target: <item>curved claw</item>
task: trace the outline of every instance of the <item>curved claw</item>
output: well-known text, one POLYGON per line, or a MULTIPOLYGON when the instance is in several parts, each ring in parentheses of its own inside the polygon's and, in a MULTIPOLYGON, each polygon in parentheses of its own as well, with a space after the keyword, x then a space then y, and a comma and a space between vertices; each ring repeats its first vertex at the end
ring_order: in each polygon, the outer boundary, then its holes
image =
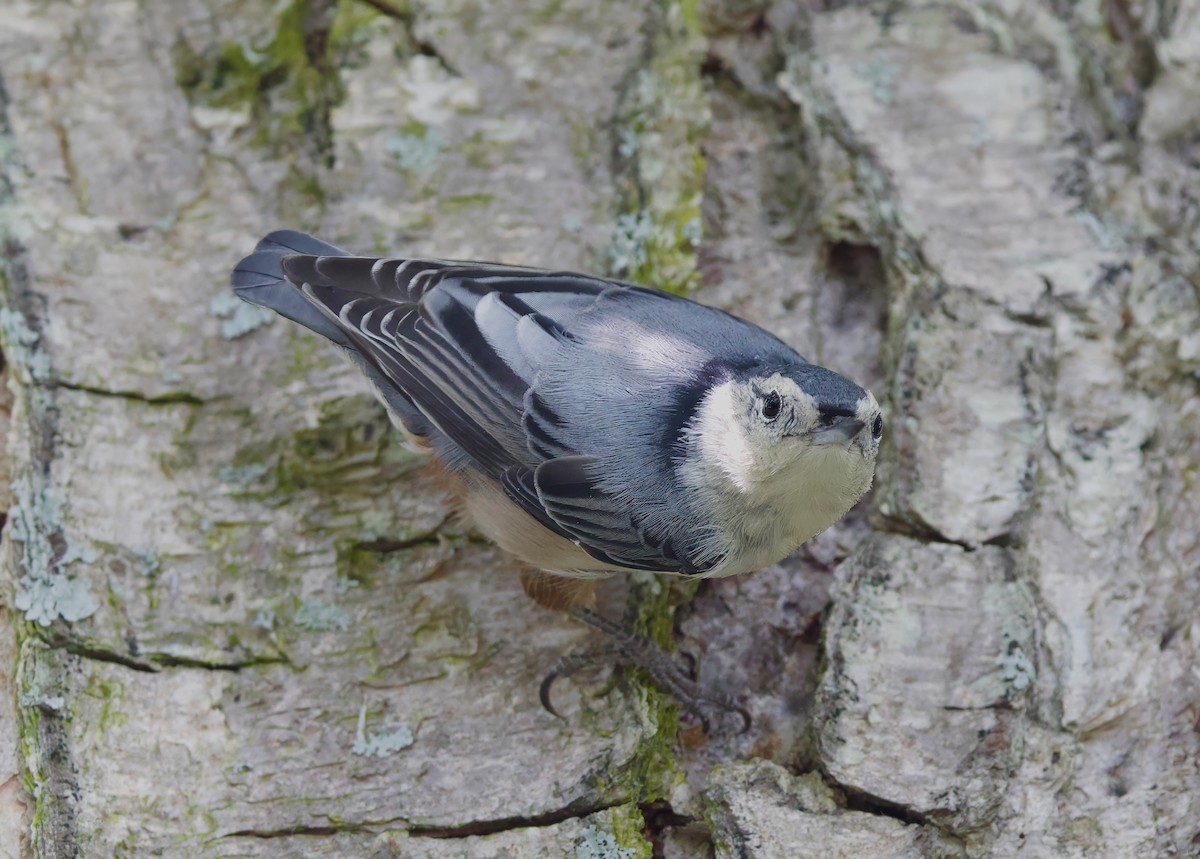
POLYGON ((569 655, 561 657, 543 679, 539 687, 539 699, 544 709, 552 715, 560 719, 564 718, 552 704, 551 695, 552 687, 557 678, 569 676, 586 667, 602 663, 607 659, 620 656, 620 651, 615 648, 609 648, 598 652, 569 655))
POLYGON ((739 734, 745 734, 751 726, 753 721, 751 715, 747 709, 737 704, 731 704, 730 709, 740 715, 743 721, 743 724, 739 734))
POLYGON ((561 669, 561 664, 556 664, 547 674, 542 681, 539 687, 539 699, 544 709, 553 716, 560 719, 564 718, 554 707, 551 700, 551 690, 554 682, 564 673, 561 669))
POLYGON ((738 733, 743 734, 747 732, 751 726, 753 721, 749 712, 746 708, 727 699, 712 698, 708 697, 691 702, 681 701, 688 710, 700 720, 702 728, 706 734, 712 734, 713 718, 725 713, 736 713, 742 719, 742 726, 738 733), (704 705, 710 705, 707 709, 704 705))

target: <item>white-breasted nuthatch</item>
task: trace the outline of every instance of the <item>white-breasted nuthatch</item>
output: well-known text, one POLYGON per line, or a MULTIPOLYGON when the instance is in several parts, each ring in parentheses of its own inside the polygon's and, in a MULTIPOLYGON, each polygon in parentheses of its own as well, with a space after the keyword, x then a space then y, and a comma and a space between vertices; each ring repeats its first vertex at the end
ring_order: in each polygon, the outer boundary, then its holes
POLYGON ((271 309, 332 340, 364 370, 398 427, 435 454, 455 481, 468 515, 491 540, 537 572, 522 576, 528 592, 541 603, 561 609, 588 602, 593 579, 634 569, 708 577, 745 573, 776 562, 843 516, 870 487, 882 429, 881 410, 872 394, 830 370, 814 365, 764 330, 729 314, 658 290, 577 274, 474 262, 356 257, 301 232, 281 231, 269 235, 234 270, 231 284, 240 298, 271 309))

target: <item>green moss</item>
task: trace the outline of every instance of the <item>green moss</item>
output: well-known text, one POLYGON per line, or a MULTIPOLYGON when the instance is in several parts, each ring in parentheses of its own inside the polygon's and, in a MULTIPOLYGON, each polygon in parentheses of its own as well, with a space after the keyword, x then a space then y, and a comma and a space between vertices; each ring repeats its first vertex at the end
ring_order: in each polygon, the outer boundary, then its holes
POLYGON ((446 639, 463 640, 474 636, 476 632, 476 625, 467 602, 458 596, 451 596, 439 603, 427 602, 420 607, 420 622, 409 632, 409 640, 414 643, 423 643, 438 642, 446 639))
POLYGON ((554 22, 561 16, 564 4, 564 0, 550 0, 534 12, 531 19, 534 25, 540 27, 554 22))
POLYGON ((192 101, 207 106, 249 111, 252 141, 257 144, 277 146, 310 140, 327 156, 331 151, 329 118, 331 111, 346 95, 337 70, 360 63, 376 12, 366 4, 349 0, 286 0, 276 6, 274 20, 260 32, 237 39, 197 48, 181 36, 172 48, 176 82, 192 101))
POLYGON ((99 711, 91 721, 99 731, 103 731, 110 727, 119 727, 125 724, 129 717, 119 708, 124 698, 124 686, 114 681, 103 680, 94 675, 89 678, 89 682, 83 694, 98 703, 99 711))
MULTIPOLYGON (((398 570, 406 569, 414 563, 413 554, 409 549, 383 552, 374 548, 368 548, 357 542, 348 542, 338 547, 337 556, 338 581, 353 582, 356 587, 372 588, 388 580, 398 570)), ((424 545, 424 535, 418 534, 409 538, 417 545, 424 545)))
POLYGON ((439 198, 437 203, 440 211, 452 213, 464 210, 464 209, 490 205, 494 199, 493 195, 485 193, 478 193, 474 194, 465 194, 439 198))
POLYGON ((297 207, 305 208, 310 207, 323 208, 326 201, 326 194, 316 176, 307 173, 295 164, 291 164, 276 188, 277 205, 282 212, 297 207))
POLYGON ((680 18, 684 31, 690 37, 700 37, 703 33, 699 7, 699 0, 679 0, 678 5, 680 18))
POLYGON ((39 665, 31 672, 18 672, 18 689, 17 702, 21 708, 32 710, 31 718, 38 719, 37 711, 58 714, 64 713, 66 708, 66 687, 63 679, 55 675, 43 666, 39 665))
MULTIPOLYGON (((327 341, 297 326, 289 326, 288 344, 290 351, 290 359, 287 366, 287 381, 300 378, 307 378, 312 371, 329 366, 336 356, 333 350, 329 349, 327 341)), ((281 386, 286 380, 278 379, 281 386)))
POLYGON ((654 850, 642 834, 645 827, 644 818, 636 805, 629 804, 610 809, 602 815, 596 815, 586 821, 584 829, 574 843, 571 859, 651 859, 654 850), (598 817, 604 822, 598 827, 594 822, 598 817))
POLYGON ((645 819, 639 807, 633 803, 613 808, 610 812, 613 838, 620 847, 631 852, 631 855, 637 859, 651 859, 653 852, 652 845, 647 842, 643 834, 646 826, 645 819))
POLYGON ((285 500, 299 492, 317 490, 334 505, 337 491, 351 490, 374 495, 385 490, 389 484, 410 474, 424 460, 403 447, 399 434, 394 432, 385 411, 371 396, 358 395, 321 403, 317 427, 302 429, 287 438, 257 441, 238 450, 231 461, 218 467, 218 478, 236 494, 267 500, 274 498, 285 500))
POLYGON ((487 139, 481 131, 475 131, 467 138, 458 144, 457 150, 465 159, 468 166, 476 170, 489 170, 494 168, 498 161, 495 142, 487 139))
POLYGON ((66 722, 70 717, 70 695, 66 685, 67 671, 60 661, 62 653, 49 648, 37 637, 32 624, 17 622, 18 656, 15 676, 23 784, 34 805, 29 836, 35 853, 50 852, 45 843, 47 834, 72 821, 75 813, 70 793, 49 789, 53 783, 70 784, 68 773, 64 769, 72 764, 63 753, 68 747, 66 722))
MULTIPOLYGON (((627 765, 619 770, 606 764, 593 772, 587 781, 602 794, 634 799, 640 803, 654 802, 668 796, 672 787, 682 777, 676 761, 676 740, 680 718, 680 707, 673 697, 664 692, 639 669, 632 675, 637 681, 634 691, 640 697, 639 708, 644 715, 644 724, 650 727, 627 765)), ((633 575, 628 603, 636 608, 632 630, 669 652, 674 646, 673 627, 675 608, 694 593, 695 585, 676 586, 673 579, 648 573, 633 575)))
POLYGON ((628 190, 623 213, 618 217, 612 241, 606 253, 608 268, 615 275, 678 293, 692 289, 699 279, 696 255, 702 236, 701 205, 703 198, 706 161, 700 148, 710 120, 710 110, 699 68, 708 47, 700 31, 696 2, 674 0, 663 5, 650 64, 639 73, 627 96, 617 140, 628 190))

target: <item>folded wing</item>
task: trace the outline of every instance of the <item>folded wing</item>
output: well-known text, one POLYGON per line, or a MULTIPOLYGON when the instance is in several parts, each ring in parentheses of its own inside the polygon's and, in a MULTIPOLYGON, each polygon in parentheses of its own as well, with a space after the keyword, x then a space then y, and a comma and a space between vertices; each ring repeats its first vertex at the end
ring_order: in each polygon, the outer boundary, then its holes
POLYGON ((649 534, 632 506, 604 487, 596 452, 579 449, 578 439, 539 389, 539 369, 563 358, 565 345, 577 346, 578 320, 606 300, 682 301, 660 292, 581 275, 498 265, 435 260, 355 258, 300 233, 272 233, 235 271, 234 284, 240 295, 257 288, 259 302, 351 349, 370 368, 373 381, 392 385, 481 472, 501 485, 510 499, 549 529, 576 543, 603 566, 678 572, 701 572, 694 560, 699 550, 684 531, 673 535, 649 534), (279 288, 278 271, 293 287, 290 293, 279 288))

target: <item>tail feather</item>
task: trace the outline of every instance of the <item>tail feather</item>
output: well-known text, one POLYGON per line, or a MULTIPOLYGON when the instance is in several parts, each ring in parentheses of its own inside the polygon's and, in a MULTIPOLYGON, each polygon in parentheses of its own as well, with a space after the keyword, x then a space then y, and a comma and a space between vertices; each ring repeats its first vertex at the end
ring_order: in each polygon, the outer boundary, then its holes
POLYGON ((231 278, 231 285, 235 293, 244 300, 269 309, 325 337, 342 348, 350 359, 364 371, 395 420, 399 421, 405 430, 416 436, 427 437, 434 431, 429 421, 416 408, 408 397, 363 356, 342 328, 312 303, 285 270, 285 261, 290 257, 295 264, 297 257, 305 258, 311 268, 317 258, 342 257, 360 263, 365 261, 350 256, 346 251, 301 232, 289 230, 282 230, 271 233, 259 242, 254 251, 235 266, 231 278))
POLYGON ((283 261, 286 257, 301 254, 313 254, 348 256, 345 251, 300 232, 285 230, 271 233, 259 242, 253 253, 242 260, 234 269, 231 279, 231 285, 235 293, 245 301, 265 307, 322 335, 344 348, 351 348, 350 341, 344 333, 306 299, 300 291, 288 281, 283 269, 283 261))
POLYGON ((277 251, 283 255, 348 256, 349 254, 344 250, 305 233, 293 230, 278 230, 269 234, 259 242, 256 251, 277 251))

